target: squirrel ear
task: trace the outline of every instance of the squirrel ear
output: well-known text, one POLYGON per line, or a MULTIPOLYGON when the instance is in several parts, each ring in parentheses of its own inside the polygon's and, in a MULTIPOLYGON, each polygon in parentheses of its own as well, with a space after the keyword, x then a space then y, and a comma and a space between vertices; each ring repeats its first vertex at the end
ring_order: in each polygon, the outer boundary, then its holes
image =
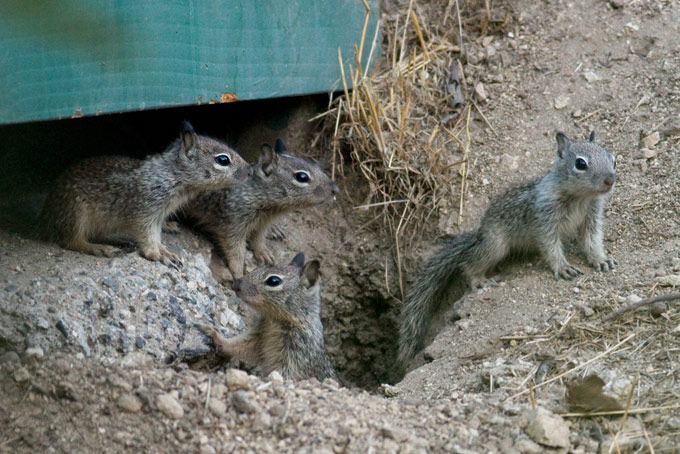
POLYGON ((278 138, 277 139, 275 143, 275 151, 277 154, 281 154, 286 152, 287 150, 285 145, 282 139, 278 138))
POLYGON ((557 145, 558 143, 557 152, 559 157, 561 158, 563 157, 563 153, 568 147, 570 140, 565 134, 561 132, 557 132, 556 135, 557 145))
POLYGON ((321 273, 320 272, 320 264, 319 260, 311 260, 304 265, 300 271, 300 275, 303 279, 303 285, 308 289, 318 284, 321 273))
POLYGON ((185 156, 191 160, 196 156, 196 152, 195 147, 198 141, 197 136, 191 124, 187 121, 183 121, 181 127, 180 134, 181 154, 185 156))
POLYGON ((595 142, 595 132, 594 130, 590 132, 589 141, 591 142, 595 142))
POLYGON ((274 152, 269 144, 263 144, 261 149, 261 153, 257 163, 259 167, 266 177, 270 176, 273 172, 277 164, 278 160, 278 155, 274 152))
POLYGON ((290 264, 291 265, 300 268, 304 267, 305 259, 304 253, 300 252, 293 259, 290 264))

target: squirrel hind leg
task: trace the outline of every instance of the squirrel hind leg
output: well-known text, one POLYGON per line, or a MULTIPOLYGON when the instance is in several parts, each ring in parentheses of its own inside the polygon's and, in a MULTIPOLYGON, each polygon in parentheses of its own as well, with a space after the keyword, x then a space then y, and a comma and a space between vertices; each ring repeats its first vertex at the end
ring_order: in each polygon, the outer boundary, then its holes
POLYGON ((495 285, 495 281, 486 279, 486 273, 507 257, 510 251, 510 247, 508 242, 501 233, 483 237, 479 243, 475 247, 470 250, 470 254, 467 260, 462 264, 462 270, 469 286, 474 289, 495 285))
POLYGON ((121 253, 122 250, 113 246, 104 244, 92 243, 82 238, 69 240, 65 245, 66 248, 79 252, 100 257, 112 257, 121 253))

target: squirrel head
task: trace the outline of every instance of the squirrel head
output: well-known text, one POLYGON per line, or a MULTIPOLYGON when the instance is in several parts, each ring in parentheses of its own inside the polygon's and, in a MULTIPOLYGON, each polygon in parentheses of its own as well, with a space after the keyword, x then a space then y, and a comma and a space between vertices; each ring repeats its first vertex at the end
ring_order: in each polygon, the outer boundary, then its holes
POLYGON ((208 190, 228 187, 235 183, 243 181, 250 176, 252 171, 250 165, 234 150, 225 144, 212 138, 196 134, 190 122, 184 121, 181 127, 179 139, 171 147, 181 171, 177 174, 187 185, 200 190, 208 190))
POLYGON ((270 265, 260 266, 240 279, 235 280, 232 288, 240 299, 250 305, 266 318, 294 325, 302 325, 307 324, 309 320, 318 320, 320 312, 320 285, 321 277, 319 260, 312 260, 305 263, 305 257, 303 253, 298 253, 288 265, 270 265))
POLYGON ((334 200, 339 188, 315 162, 288 154, 284 142, 278 138, 273 149, 269 144, 264 144, 257 162, 254 166, 253 179, 257 185, 262 187, 271 197, 263 198, 274 207, 285 208, 289 207, 298 208, 310 207, 334 200))
POLYGON ((558 176, 560 187, 564 191, 577 194, 583 194, 583 190, 591 192, 594 197, 608 193, 613 190, 616 177, 616 159, 614 155, 595 142, 595 132, 591 131, 588 141, 572 141, 563 132, 557 132, 556 136, 557 146, 557 157, 553 172, 558 176))

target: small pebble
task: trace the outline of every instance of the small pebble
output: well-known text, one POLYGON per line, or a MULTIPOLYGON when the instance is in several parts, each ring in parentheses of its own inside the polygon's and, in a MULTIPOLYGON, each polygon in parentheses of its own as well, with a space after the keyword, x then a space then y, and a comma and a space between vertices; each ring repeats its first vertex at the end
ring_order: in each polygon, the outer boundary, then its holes
POLYGON ((656 318, 660 317, 667 309, 667 304, 663 302, 657 302, 651 305, 650 311, 651 315, 656 318))
POLYGON ((260 410, 258 405, 252 401, 253 393, 241 390, 232 393, 232 404, 236 410, 242 413, 249 413, 251 414, 258 413, 260 410))
POLYGON ((25 351, 25 356, 31 358, 35 358, 40 359, 44 357, 44 352, 42 348, 40 347, 30 347, 32 348, 27 348, 25 351))
POLYGON ((67 325, 61 320, 60 320, 55 324, 56 328, 60 331, 65 338, 69 338, 69 331, 67 325))
POLYGON ((241 390, 246 390, 250 389, 250 379, 248 374, 244 371, 237 369, 231 368, 226 371, 225 378, 225 382, 230 391, 241 390))
POLYGON ((136 396, 132 394, 123 394, 118 398, 117 402, 117 406, 123 410, 132 413, 136 413, 140 411, 142 407, 142 403, 140 399, 136 396))
POLYGON ((18 363, 20 362, 20 358, 18 354, 13 351, 9 351, 1 355, 0 358, 0 364, 5 364, 18 363))
POLYGON ((103 285, 109 288, 115 292, 119 290, 120 286, 119 281, 116 279, 110 277, 102 280, 102 285, 103 285))
POLYGON ((172 395, 168 394, 162 394, 156 397, 156 404, 159 410, 164 413, 168 417, 174 419, 178 419, 183 417, 184 413, 183 407, 181 405, 172 395))
POLYGON ((23 382, 27 381, 30 379, 30 375, 26 368, 22 367, 20 367, 14 371, 13 378, 14 376, 15 381, 20 383, 23 382))
POLYGON ((138 349, 142 349, 144 346, 146 342, 141 336, 136 336, 135 340, 135 344, 138 349))

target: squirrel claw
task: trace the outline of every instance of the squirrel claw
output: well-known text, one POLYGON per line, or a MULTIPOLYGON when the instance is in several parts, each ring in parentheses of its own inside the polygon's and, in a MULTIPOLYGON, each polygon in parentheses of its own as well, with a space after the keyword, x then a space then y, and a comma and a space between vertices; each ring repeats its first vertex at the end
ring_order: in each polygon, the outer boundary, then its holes
POLYGON ((558 280, 561 278, 566 280, 570 280, 575 277, 582 274, 580 270, 570 265, 566 265, 558 269, 555 273, 555 279, 558 280))
POLYGON ((275 225, 274 225, 272 226, 271 226, 268 238, 278 241, 282 241, 286 236, 284 231, 279 227, 275 225))
POLYGON ((611 270, 615 269, 617 262, 613 257, 609 257, 601 261, 597 260, 593 261, 592 266, 598 271, 603 272, 607 272, 611 270))
POLYGON ((265 264, 270 265, 274 265, 274 256, 270 251, 266 250, 262 250, 260 251, 254 251, 253 255, 258 265, 263 265, 265 264))

